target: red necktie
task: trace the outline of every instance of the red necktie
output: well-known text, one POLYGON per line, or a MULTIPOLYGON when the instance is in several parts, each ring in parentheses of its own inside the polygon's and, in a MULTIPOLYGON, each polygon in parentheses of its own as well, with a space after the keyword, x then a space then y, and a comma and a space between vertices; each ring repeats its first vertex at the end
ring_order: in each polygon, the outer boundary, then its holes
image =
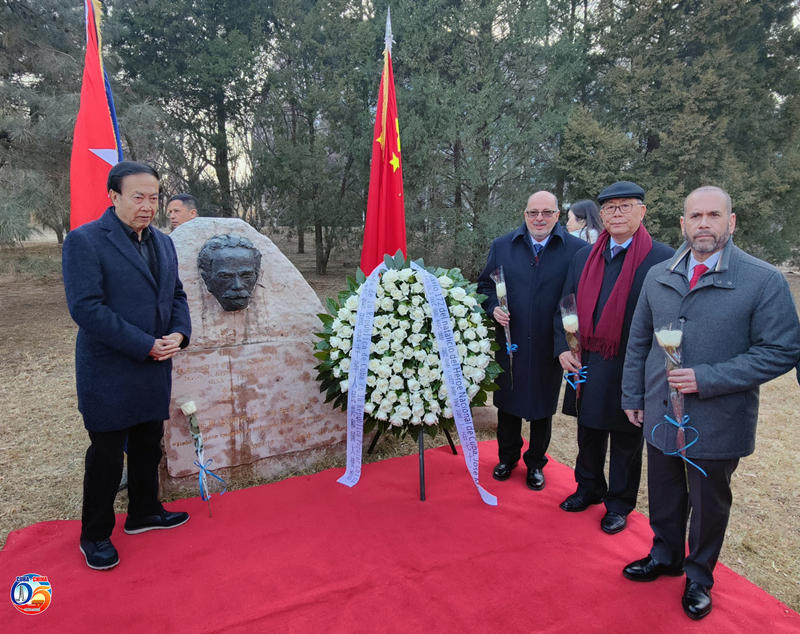
POLYGON ((701 264, 697 264, 694 269, 689 285, 690 285, 690 289, 693 289, 697 283, 699 279, 708 269, 707 265, 701 264))

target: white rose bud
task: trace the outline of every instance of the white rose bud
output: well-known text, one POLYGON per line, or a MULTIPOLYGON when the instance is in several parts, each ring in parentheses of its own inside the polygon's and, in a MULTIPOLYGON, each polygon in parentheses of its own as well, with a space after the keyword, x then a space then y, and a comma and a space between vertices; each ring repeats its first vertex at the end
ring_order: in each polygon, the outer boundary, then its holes
POLYGON ((681 345, 682 337, 682 330, 668 330, 664 329, 656 332, 655 333, 656 338, 660 346, 667 348, 676 348, 681 345))
POLYGON ((182 413, 186 416, 196 413, 197 409, 195 402, 192 400, 184 403, 180 406, 182 413))
POLYGON ((562 316, 562 324, 565 331, 570 333, 574 333, 578 331, 579 325, 578 320, 578 316, 574 314, 571 314, 562 316))

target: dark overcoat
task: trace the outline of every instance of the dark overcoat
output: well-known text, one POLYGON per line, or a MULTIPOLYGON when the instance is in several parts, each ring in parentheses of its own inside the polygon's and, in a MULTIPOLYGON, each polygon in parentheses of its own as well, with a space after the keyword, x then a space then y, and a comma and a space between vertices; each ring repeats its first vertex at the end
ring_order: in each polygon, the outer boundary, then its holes
POLYGON ((698 431, 699 435, 690 430, 685 439, 690 445, 685 450, 689 458, 726 459, 746 456, 754 452, 759 400, 759 385, 792 369, 800 357, 800 324, 788 284, 779 270, 737 248, 731 238, 724 248, 714 269, 702 277, 691 291, 685 270, 689 249, 685 244, 672 260, 654 267, 647 276, 633 320, 625 363, 622 405, 625 409, 644 409, 644 439, 663 451, 675 451, 675 425, 665 424, 664 414, 674 416, 668 397, 664 354, 655 340, 654 330, 672 323, 674 328, 682 320, 682 365, 695 371, 698 393, 684 394, 684 413, 690 416, 689 425, 698 431))
MULTIPOLYGON (((674 249, 654 240, 651 250, 636 270, 626 306, 618 354, 607 360, 598 352, 582 350, 581 361, 587 368, 587 378, 581 389, 581 395, 578 405, 578 423, 589 428, 628 432, 637 430, 628 420, 621 406, 621 386, 625 352, 634 311, 646 275, 651 267, 670 258, 674 253, 674 249)), ((621 271, 624 260, 629 255, 629 249, 625 250, 612 259, 608 247, 604 254, 606 264, 603 281, 594 315, 594 326, 598 323, 600 316, 621 271)), ((592 247, 588 246, 578 252, 571 263, 562 291, 563 297, 573 292, 577 298, 578 284, 592 247)), ((558 315, 555 322, 555 349, 556 355, 569 349, 558 315)))
POLYGON ((573 257, 587 243, 567 233, 557 222, 546 246, 537 258, 525 223, 518 229, 494 240, 490 248, 486 266, 479 278, 478 292, 487 296, 482 306, 490 318, 498 302, 495 286, 489 275, 502 264, 507 290, 512 344, 519 346, 513 353, 513 390, 511 381, 504 329, 497 324, 496 339, 500 346, 495 358, 505 371, 497 380, 500 389, 494 392, 494 404, 502 411, 530 420, 551 416, 556 410, 562 372, 553 350, 553 314, 557 311, 564 279, 573 257))
POLYGON ((110 431, 124 429, 141 422, 168 419, 171 387, 171 360, 157 362, 148 356, 156 339, 174 332, 184 334, 183 346, 188 345, 191 325, 186 296, 179 278, 176 252, 169 236, 151 227, 159 273, 157 281, 115 215, 114 207, 109 207, 99 219, 70 231, 64 242, 62 256, 64 285, 70 314, 79 327, 76 342, 76 378, 79 410, 89 431, 110 431))

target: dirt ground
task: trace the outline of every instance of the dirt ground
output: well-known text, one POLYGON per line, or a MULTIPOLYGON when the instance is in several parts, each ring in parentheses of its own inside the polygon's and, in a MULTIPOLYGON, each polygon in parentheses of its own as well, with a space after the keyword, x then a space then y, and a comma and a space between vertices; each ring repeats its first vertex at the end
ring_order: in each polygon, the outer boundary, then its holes
MULTIPOLYGON (((59 270, 60 251, 57 245, 37 244, 15 249, 0 249, 0 545, 4 544, 9 531, 43 520, 79 519, 83 458, 88 442, 77 407, 74 384, 73 349, 76 329, 67 312, 59 270)), ((733 480, 734 504, 721 561, 796 610, 800 610, 800 495, 797 484, 800 480, 800 463, 797 459, 797 421, 800 414, 800 391, 793 372, 768 383, 762 390, 757 453, 742 460, 733 480)), ((275 241, 297 266, 322 299, 342 289, 344 277, 353 273, 358 257, 333 253, 327 277, 315 275, 312 242, 307 239, 308 253, 297 255, 295 244, 276 237, 275 241)), ((571 466, 576 454, 574 419, 556 415, 550 456, 571 466)), ((389 439, 382 440, 374 459, 415 451, 414 442, 389 439)), ((800 294, 800 275, 787 273, 797 303, 800 294)), ((646 485, 644 476, 638 509, 647 513, 646 485)), ((124 510, 125 496, 120 495, 118 510, 124 510)), ((238 482, 237 486, 251 485, 255 482, 238 482)), ((490 429, 480 436, 493 437, 490 429)), ((633 559, 646 553, 630 553, 633 559)))

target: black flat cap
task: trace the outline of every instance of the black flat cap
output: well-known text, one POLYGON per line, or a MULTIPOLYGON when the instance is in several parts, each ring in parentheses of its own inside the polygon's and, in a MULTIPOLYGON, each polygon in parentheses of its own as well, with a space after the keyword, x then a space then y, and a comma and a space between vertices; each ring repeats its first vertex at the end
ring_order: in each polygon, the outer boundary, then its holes
POLYGON ((602 190, 597 197, 598 203, 601 204, 608 200, 616 198, 636 198, 644 201, 645 193, 644 189, 635 183, 628 181, 619 181, 602 190))

